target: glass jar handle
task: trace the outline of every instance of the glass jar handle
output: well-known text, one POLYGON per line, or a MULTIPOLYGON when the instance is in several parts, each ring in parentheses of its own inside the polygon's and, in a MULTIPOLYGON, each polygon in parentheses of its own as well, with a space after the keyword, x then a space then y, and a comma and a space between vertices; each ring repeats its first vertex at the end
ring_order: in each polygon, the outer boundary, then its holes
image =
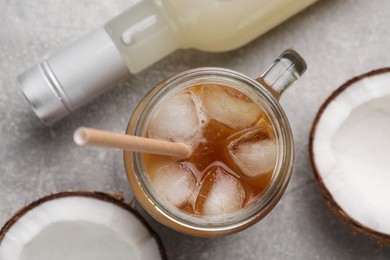
POLYGON ((266 71, 266 72, 257 79, 256 80, 266 87, 274 96, 275 98, 279 99, 281 94, 284 90, 298 79, 305 72, 307 67, 306 63, 302 57, 295 51, 291 49, 288 49, 281 54, 266 71))

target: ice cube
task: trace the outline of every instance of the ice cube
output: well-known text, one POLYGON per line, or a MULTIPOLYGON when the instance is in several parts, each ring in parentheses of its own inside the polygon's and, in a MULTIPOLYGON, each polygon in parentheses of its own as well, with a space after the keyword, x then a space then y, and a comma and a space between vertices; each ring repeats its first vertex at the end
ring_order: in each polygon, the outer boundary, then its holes
POLYGON ((228 126, 233 129, 243 129, 253 124, 258 121, 262 114, 262 109, 246 96, 242 93, 230 87, 224 87, 217 85, 211 85, 204 88, 202 92, 202 99, 207 114, 210 119, 214 119, 228 126))
POLYGON ((272 129, 264 122, 259 127, 245 134, 239 138, 231 142, 228 146, 228 150, 231 157, 244 174, 251 177, 259 176, 270 173, 274 168, 276 164, 277 152, 277 148, 272 133, 272 129))
POLYGON ((201 129, 205 121, 202 116, 201 105, 199 99, 190 92, 179 92, 168 99, 158 111, 148 127, 148 136, 152 138, 184 143, 195 148, 197 143, 201 137, 201 129))
POLYGON ((179 163, 174 161, 167 160, 163 163, 153 168, 152 172, 148 172, 153 186, 156 190, 163 198, 176 207, 180 207, 187 203, 191 199, 195 189, 196 181, 194 175, 188 170, 183 168, 179 163))
POLYGON ((199 201, 203 201, 203 215, 209 216, 225 214, 234 212, 242 208, 244 203, 245 197, 245 191, 240 182, 230 175, 220 167, 216 166, 217 167, 213 167, 204 180, 198 196, 197 202, 199 205, 199 201))

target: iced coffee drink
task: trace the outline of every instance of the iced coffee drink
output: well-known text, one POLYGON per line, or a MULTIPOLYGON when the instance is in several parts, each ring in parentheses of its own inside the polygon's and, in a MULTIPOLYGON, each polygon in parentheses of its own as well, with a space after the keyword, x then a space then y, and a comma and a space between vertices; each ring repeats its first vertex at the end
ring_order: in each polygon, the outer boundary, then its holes
POLYGON ((133 135, 186 144, 192 149, 191 156, 181 159, 164 156, 125 151, 124 158, 126 173, 133 191, 138 201, 147 212, 159 222, 177 231, 195 236, 214 237, 230 234, 244 229, 252 225, 267 215, 279 201, 287 186, 292 172, 293 162, 293 138, 287 118, 278 101, 281 93, 301 76, 307 67, 304 61, 294 50, 288 50, 281 54, 263 75, 255 80, 235 71, 221 68, 199 68, 186 71, 173 76, 160 83, 143 98, 136 108, 130 120, 126 133, 133 135))
POLYGON ((272 124, 260 104, 234 87, 218 84, 198 84, 181 90, 166 99, 156 110, 152 116, 146 130, 147 137, 186 144, 192 148, 192 155, 184 160, 180 160, 167 156, 147 154, 143 155, 144 165, 152 186, 156 191, 158 195, 172 205, 189 214, 206 217, 222 215, 235 212, 245 207, 256 200, 262 193, 271 179, 276 164, 277 152, 275 136, 272 124))

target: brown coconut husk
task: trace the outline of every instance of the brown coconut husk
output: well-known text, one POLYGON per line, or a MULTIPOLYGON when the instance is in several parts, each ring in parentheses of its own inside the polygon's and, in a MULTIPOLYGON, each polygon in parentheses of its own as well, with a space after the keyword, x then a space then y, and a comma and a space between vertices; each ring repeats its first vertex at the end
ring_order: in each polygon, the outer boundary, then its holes
POLYGON ((142 216, 134 209, 129 205, 124 202, 123 194, 116 194, 112 195, 107 193, 94 191, 95 192, 79 191, 74 192, 62 192, 54 194, 49 195, 41 198, 18 210, 3 226, 0 231, 0 246, 3 240, 3 239, 12 226, 23 216, 28 212, 33 209, 46 202, 61 198, 70 197, 78 197, 91 198, 111 203, 133 214, 136 218, 140 220, 142 224, 146 227, 152 236, 157 242, 160 254, 162 259, 167 260, 168 258, 164 247, 161 239, 158 234, 154 231, 142 216))
POLYGON ((324 184, 322 179, 319 174, 319 170, 316 164, 313 154, 313 145, 314 137, 317 127, 317 125, 323 113, 327 108, 330 103, 341 93, 346 89, 352 86, 357 82, 363 79, 385 73, 390 73, 390 67, 374 70, 369 72, 355 77, 349 80, 342 85, 331 94, 321 106, 317 113, 311 128, 309 143, 309 148, 310 158, 311 164, 313 169, 316 182, 327 205, 334 214, 345 224, 350 227, 353 231, 361 233, 373 239, 381 245, 390 246, 390 235, 382 233, 367 227, 362 224, 354 219, 346 213, 334 199, 332 195, 329 191, 324 184))

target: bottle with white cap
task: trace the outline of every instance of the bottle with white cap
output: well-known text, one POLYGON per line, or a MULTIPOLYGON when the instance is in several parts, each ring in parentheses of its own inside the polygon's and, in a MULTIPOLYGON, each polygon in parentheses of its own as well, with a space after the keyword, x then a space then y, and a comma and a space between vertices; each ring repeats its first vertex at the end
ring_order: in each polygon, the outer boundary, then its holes
POLYGON ((242 0, 200 0, 196 1, 174 0, 138 0, 127 10, 107 23, 103 28, 98 29, 37 65, 17 77, 25 96, 37 115, 43 123, 49 125, 76 109, 130 75, 138 72, 179 48, 195 48, 200 50, 218 52, 231 50, 247 43, 316 1, 317 0, 258 0, 254 1, 242 0))

